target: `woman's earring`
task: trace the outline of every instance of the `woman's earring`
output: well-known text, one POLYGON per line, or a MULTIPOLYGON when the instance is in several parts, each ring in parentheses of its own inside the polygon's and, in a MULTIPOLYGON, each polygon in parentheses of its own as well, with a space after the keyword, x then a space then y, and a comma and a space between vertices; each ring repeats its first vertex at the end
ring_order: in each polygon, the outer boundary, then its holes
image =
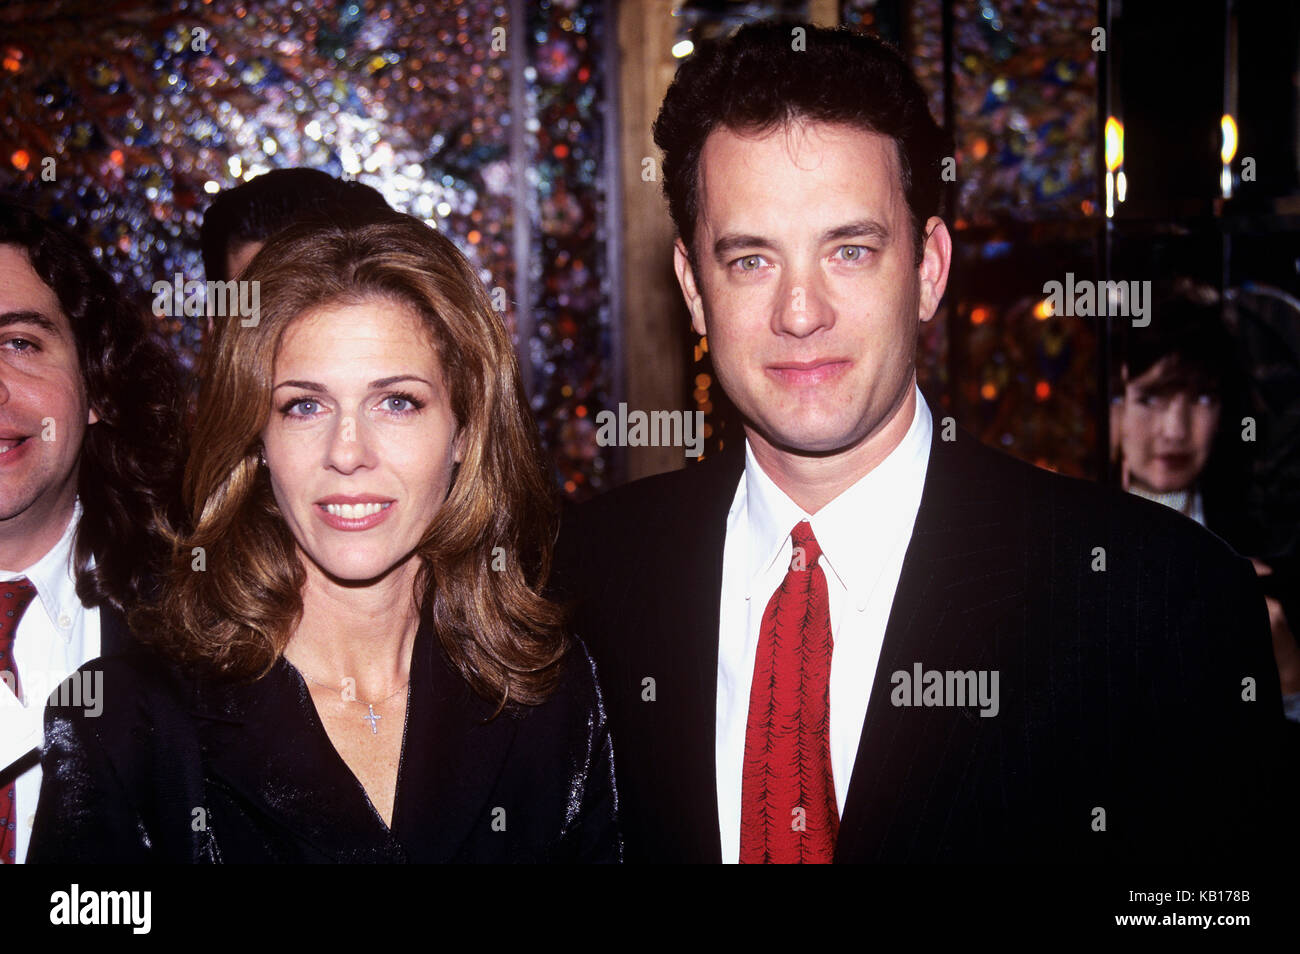
POLYGON ((267 463, 265 456, 264 448, 259 448, 259 462, 262 467, 265 467, 267 463))

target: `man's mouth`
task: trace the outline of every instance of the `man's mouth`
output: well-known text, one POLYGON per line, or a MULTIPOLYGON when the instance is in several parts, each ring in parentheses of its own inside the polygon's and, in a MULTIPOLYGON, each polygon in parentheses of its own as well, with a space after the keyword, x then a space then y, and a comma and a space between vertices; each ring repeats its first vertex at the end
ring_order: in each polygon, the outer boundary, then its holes
POLYGON ((26 437, 0 437, 0 455, 6 454, 25 443, 29 439, 26 437))
POLYGON ((847 370, 852 365, 848 359, 836 358, 824 358, 801 362, 795 361, 786 361, 769 364, 766 369, 769 374, 786 384, 796 386, 816 386, 836 378, 847 370))

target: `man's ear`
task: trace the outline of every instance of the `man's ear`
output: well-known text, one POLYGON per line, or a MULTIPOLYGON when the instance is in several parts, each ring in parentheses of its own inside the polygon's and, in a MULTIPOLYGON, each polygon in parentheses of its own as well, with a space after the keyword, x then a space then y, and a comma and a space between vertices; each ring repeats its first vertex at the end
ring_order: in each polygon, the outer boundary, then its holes
POLYGON ((674 245, 674 269, 686 303, 691 315, 693 329, 701 336, 707 335, 702 298, 699 292, 688 252, 682 240, 678 238, 674 245))
POLYGON ((924 243, 919 268, 920 290, 918 306, 918 317, 922 322, 932 320, 945 290, 950 266, 952 248, 950 235, 943 221, 938 217, 931 217, 925 225, 922 238, 924 243))

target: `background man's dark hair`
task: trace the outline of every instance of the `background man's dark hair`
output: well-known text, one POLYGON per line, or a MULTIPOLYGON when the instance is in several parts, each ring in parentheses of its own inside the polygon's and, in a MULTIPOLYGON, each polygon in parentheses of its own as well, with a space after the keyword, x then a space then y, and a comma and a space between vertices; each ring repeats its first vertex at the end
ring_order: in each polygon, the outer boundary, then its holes
POLYGON ((74 538, 73 557, 77 596, 88 607, 110 605, 123 612, 150 595, 150 586, 166 549, 166 527, 178 516, 179 480, 185 457, 181 422, 185 404, 180 367, 144 312, 132 306, 106 271, 97 264, 84 244, 67 229, 8 199, 0 198, 0 244, 23 248, 35 273, 54 293, 70 324, 89 403, 100 420, 87 428, 78 466, 77 491, 84 512, 74 538))
POLYGON ((362 183, 337 179, 321 171, 302 167, 271 171, 219 194, 206 211, 200 231, 200 241, 206 280, 227 281, 234 277, 226 273, 227 256, 234 246, 250 242, 262 242, 292 224, 310 217, 326 217, 341 224, 374 213, 391 213, 392 209, 378 191, 362 183))
POLYGON ((929 217, 940 214, 942 192, 942 159, 952 154, 951 139, 932 119, 923 90, 898 50, 878 38, 846 30, 806 26, 805 49, 793 50, 791 23, 757 23, 745 25, 728 39, 704 43, 678 69, 653 128, 655 142, 663 152, 664 191, 679 235, 694 259, 694 234, 698 211, 699 162, 706 138, 719 127, 740 131, 767 131, 797 120, 842 124, 892 137, 897 144, 903 189, 910 211, 917 263, 923 250, 922 230, 929 217))

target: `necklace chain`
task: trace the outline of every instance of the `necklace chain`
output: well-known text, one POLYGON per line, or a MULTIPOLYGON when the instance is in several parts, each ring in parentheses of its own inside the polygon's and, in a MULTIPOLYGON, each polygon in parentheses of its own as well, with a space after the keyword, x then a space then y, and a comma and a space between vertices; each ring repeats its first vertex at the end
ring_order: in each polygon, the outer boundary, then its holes
MULTIPOLYGON (((395 696, 409 686, 409 677, 408 680, 395 690, 382 699, 371 702, 366 702, 357 698, 343 701, 354 701, 359 704, 371 707, 382 704, 395 696)), ((299 667, 300 671, 308 681, 316 685, 337 692, 343 687, 329 685, 316 680, 299 667)))

